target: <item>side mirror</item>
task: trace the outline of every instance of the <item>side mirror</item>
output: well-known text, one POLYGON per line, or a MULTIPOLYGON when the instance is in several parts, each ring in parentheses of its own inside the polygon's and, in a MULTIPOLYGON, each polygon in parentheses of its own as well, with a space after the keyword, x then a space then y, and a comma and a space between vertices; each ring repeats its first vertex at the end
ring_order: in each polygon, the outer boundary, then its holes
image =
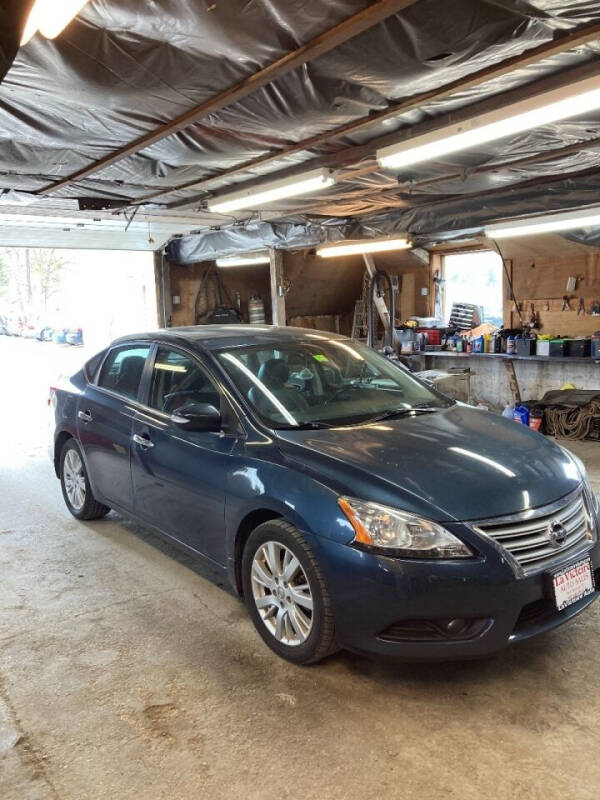
POLYGON ((203 403, 188 403, 175 410, 171 417, 172 421, 183 429, 189 431, 220 432, 222 423, 220 411, 211 404, 203 403))

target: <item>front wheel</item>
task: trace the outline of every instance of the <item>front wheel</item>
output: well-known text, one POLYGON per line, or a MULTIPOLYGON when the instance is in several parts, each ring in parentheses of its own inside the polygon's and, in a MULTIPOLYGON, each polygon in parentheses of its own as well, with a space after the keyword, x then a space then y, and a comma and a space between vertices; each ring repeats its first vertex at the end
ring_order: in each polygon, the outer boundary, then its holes
POLYGON ((103 518, 111 509, 96 500, 93 495, 79 446, 74 439, 70 439, 64 444, 60 458, 60 478, 63 497, 68 508, 72 515, 81 520, 91 520, 103 518))
POLYGON ((330 597, 320 568, 310 548, 298 530, 292 525, 282 520, 273 520, 260 525, 251 534, 244 549, 242 564, 242 574, 244 597, 256 629, 268 646, 279 655, 293 663, 308 664, 319 661, 337 649, 330 597))

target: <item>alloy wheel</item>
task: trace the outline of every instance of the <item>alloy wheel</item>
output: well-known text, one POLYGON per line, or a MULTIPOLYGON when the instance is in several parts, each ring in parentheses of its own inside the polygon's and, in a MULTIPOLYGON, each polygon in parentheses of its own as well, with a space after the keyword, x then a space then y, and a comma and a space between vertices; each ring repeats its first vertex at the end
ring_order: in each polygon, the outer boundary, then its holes
POLYGON ((259 547, 253 558, 251 572, 251 582, 254 601, 263 622, 272 635, 280 642, 289 646, 298 646, 306 641, 311 632, 313 619, 313 597, 307 576, 299 560, 289 548, 277 541, 268 541, 259 547))
POLYGON ((86 484, 83 464, 79 453, 73 449, 69 449, 64 457, 63 468, 63 475, 65 490, 69 501, 76 511, 80 511, 84 507, 86 496, 86 484))

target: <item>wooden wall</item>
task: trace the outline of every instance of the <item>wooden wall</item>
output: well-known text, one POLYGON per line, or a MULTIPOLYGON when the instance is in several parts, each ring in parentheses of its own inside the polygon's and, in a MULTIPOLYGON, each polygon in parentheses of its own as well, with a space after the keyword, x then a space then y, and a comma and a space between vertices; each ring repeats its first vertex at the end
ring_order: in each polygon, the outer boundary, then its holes
MULTIPOLYGON (((600 250, 571 242, 558 235, 545 235, 533 237, 521 237, 499 243, 512 278, 515 295, 520 302, 524 318, 528 318, 531 302, 539 316, 541 333, 570 336, 588 336, 600 328, 600 317, 590 315, 589 310, 593 301, 600 301, 600 250), (579 277, 577 287, 570 295, 571 311, 562 311, 563 295, 568 294, 566 288, 569 276, 579 277), (577 310, 580 297, 584 298, 586 314, 578 317, 577 310)), ((507 281, 505 280, 504 324, 508 327, 519 327, 519 320, 511 301, 507 281)))
MULTIPOLYGON (((362 257, 323 259, 308 251, 284 253, 284 276, 287 288, 286 301, 286 319, 335 315, 340 315, 340 329, 342 333, 350 334, 355 301, 361 296, 363 276, 365 269, 362 257)), ((401 276, 400 314, 403 319, 414 314, 427 315, 428 298, 421 295, 421 288, 428 285, 428 268, 407 252, 377 257, 376 267, 401 276)), ((220 269, 219 274, 234 301, 236 292, 240 293, 243 319, 247 321, 247 302, 252 295, 259 295, 265 303, 266 321, 271 321, 269 265, 262 266, 220 269)), ((195 323, 194 312, 196 299, 207 262, 186 267, 169 264, 171 296, 180 296, 180 304, 172 307, 171 318, 173 326, 190 325, 195 323)))
MULTIPOLYGON (((269 265, 258 265, 247 267, 219 269, 219 275, 222 282, 229 292, 234 303, 236 292, 240 293, 242 315, 247 322, 247 306, 249 298, 255 295, 261 296, 265 302, 266 322, 270 322, 271 310, 269 298, 270 294, 269 265)), ((185 267, 170 264, 170 274, 171 296, 180 296, 180 304, 172 306, 172 326, 195 325, 195 307, 197 295, 202 283, 202 277, 209 263, 204 262, 185 267)), ((223 303, 227 302, 223 296, 223 303)))

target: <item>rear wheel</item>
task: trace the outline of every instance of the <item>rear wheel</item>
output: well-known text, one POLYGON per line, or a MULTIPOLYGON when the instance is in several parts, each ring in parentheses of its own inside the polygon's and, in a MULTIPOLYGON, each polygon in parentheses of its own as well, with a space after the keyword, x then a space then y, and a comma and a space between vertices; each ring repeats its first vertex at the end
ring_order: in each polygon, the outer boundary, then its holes
POLYGON ((64 444, 60 458, 60 478, 63 497, 68 508, 72 515, 79 519, 86 520, 100 519, 110 512, 110 507, 96 501, 92 493, 89 481, 79 446, 74 439, 70 439, 64 444))
POLYGON ((308 664, 316 662, 337 650, 331 604, 324 578, 312 551, 298 530, 292 525, 282 520, 273 520, 260 525, 250 534, 243 553, 242 570, 244 597, 256 629, 268 646, 283 658, 298 664, 308 664))

